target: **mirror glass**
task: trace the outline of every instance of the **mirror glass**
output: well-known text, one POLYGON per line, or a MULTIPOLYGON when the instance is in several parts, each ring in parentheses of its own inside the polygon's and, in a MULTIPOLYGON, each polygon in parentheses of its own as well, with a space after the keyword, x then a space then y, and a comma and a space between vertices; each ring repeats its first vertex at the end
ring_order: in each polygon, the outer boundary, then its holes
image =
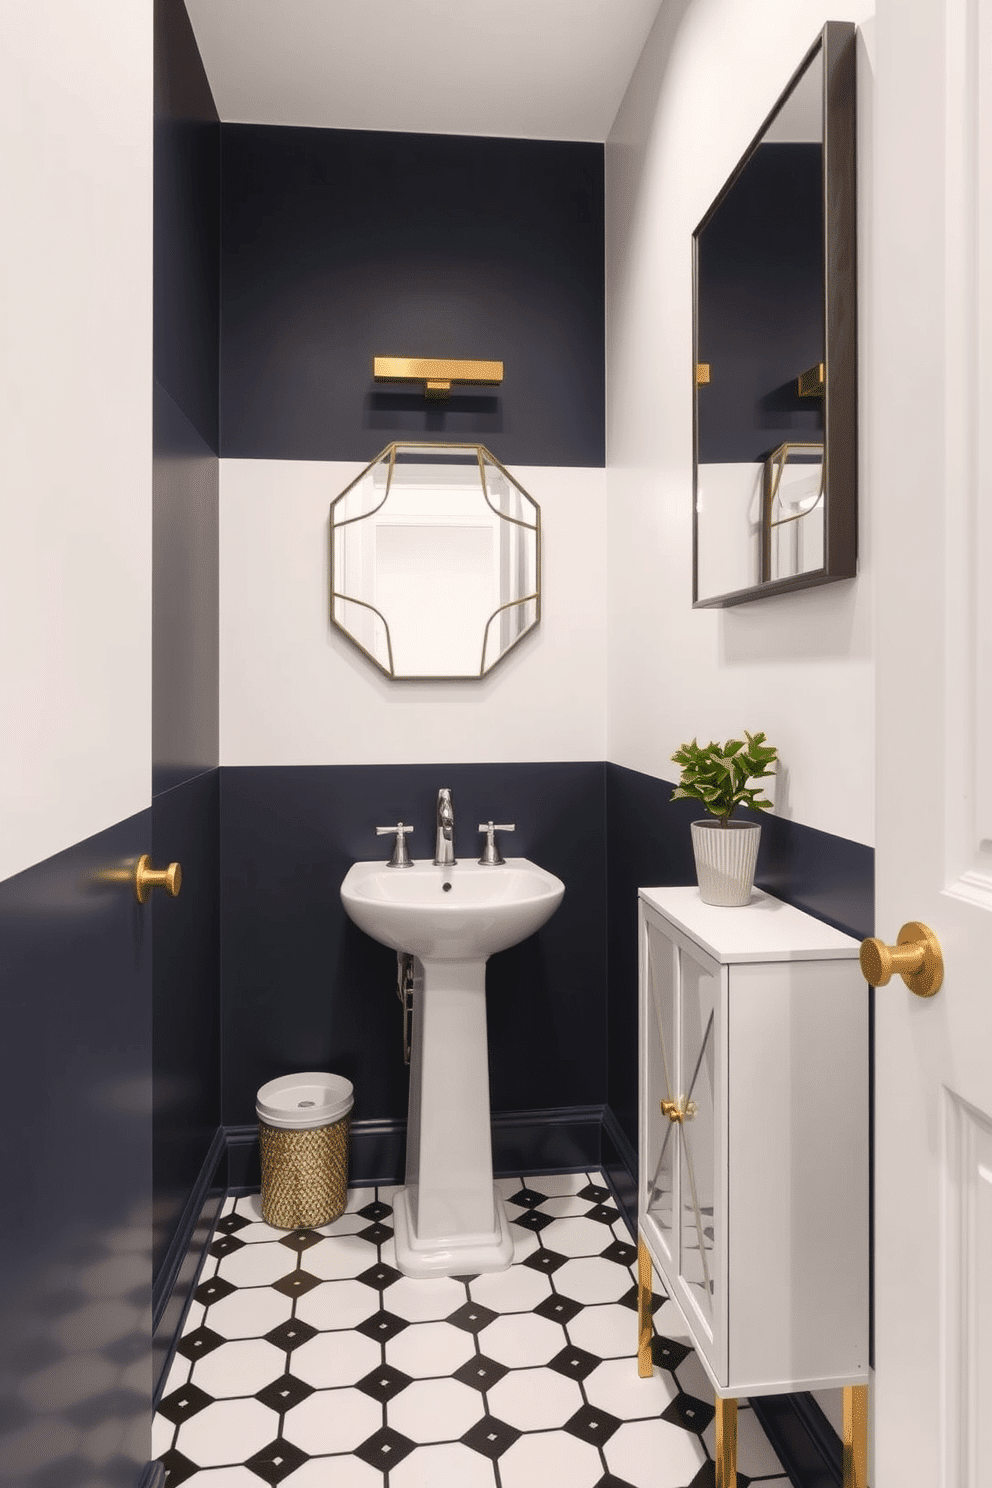
POLYGON ((856 460, 855 451, 853 104, 854 27, 830 22, 695 233, 695 323, 694 604, 727 605, 843 577, 855 573, 856 460), (830 108, 825 105, 827 71, 835 87, 830 108))
POLYGON ((331 620, 386 674, 394 678, 465 678, 485 676, 540 619, 540 507, 482 445, 391 444, 387 447, 331 505, 331 620))

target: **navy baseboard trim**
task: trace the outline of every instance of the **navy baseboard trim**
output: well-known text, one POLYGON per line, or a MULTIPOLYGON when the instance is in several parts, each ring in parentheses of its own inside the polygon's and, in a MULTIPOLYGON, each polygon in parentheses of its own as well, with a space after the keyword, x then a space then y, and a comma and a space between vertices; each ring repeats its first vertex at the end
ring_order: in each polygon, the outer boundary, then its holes
POLYGON ((158 1401, 203 1261, 206 1246, 215 1225, 226 1189, 226 1173, 223 1166, 227 1151, 224 1128, 219 1127, 212 1140, 159 1272, 153 1284, 152 1307, 153 1331, 153 1397, 158 1401))
MULTIPOLYGON (((152 1306, 153 1310, 153 1329, 157 1329, 183 1263, 196 1222, 211 1189, 217 1187, 216 1180, 220 1163, 226 1152, 225 1131, 219 1127, 215 1133, 161 1266, 153 1284, 152 1306)), ((217 1201, 219 1205, 222 1194, 218 1194, 217 1201)))
POLYGON ((492 1118, 494 1172, 496 1176, 586 1169, 600 1164, 603 1106, 597 1105, 548 1108, 532 1110, 495 1112, 492 1118))
POLYGON ((752 1397, 751 1406, 790 1478, 797 1488, 840 1488, 843 1479, 841 1442, 811 1394, 804 1394, 752 1397))
POLYGON ((628 1139, 611 1107, 607 1105, 603 1109, 601 1143, 601 1157, 603 1170, 622 1214, 632 1235, 636 1236, 637 1226, 637 1183, 638 1161, 637 1152, 628 1139))

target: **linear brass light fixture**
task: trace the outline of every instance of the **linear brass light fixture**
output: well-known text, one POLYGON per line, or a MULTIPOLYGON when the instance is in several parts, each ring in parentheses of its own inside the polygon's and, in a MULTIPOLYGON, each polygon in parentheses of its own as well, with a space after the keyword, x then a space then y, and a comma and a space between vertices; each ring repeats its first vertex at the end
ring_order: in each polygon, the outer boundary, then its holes
POLYGON ((423 382, 425 399, 448 400, 453 384, 500 385, 503 379, 504 369, 502 361, 385 357, 375 356, 373 371, 375 381, 423 382))
POLYGON ((797 392, 799 397, 823 397, 825 390, 825 365, 821 362, 801 373, 797 380, 797 392))

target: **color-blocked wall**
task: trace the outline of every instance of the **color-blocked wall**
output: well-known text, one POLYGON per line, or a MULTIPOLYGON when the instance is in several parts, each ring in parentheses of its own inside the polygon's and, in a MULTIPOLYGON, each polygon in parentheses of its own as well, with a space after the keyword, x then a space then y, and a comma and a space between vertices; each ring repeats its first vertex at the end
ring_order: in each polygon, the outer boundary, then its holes
POLYGON ((0 1238, 1 1483, 8 1488, 80 1482, 96 1473, 135 1484, 150 1455, 152 1237, 150 1219, 151 1062, 150 927, 126 886, 98 876, 135 858, 149 842, 152 343, 152 29, 150 8, 118 0, 76 7, 40 0, 5 12, 0 56, 0 150, 4 163, 3 231, 0 237, 0 489, 4 534, 0 550, 0 977, 5 1015, 0 1064, 4 1103, 0 1156, 5 1186, 5 1221, 0 1238))
POLYGON ((533 857, 565 879, 566 903, 540 935, 494 959, 489 970, 491 1090, 495 1110, 601 1106, 606 1098, 604 729, 606 692, 603 563, 607 520, 604 469, 602 147, 551 143, 223 126, 221 534, 220 538, 223 1121, 235 1127, 254 1120, 254 1092, 263 1081, 293 1068, 327 1066, 355 1080, 357 1119, 404 1120, 408 1101, 393 953, 358 932, 344 915, 337 890, 351 860, 385 856, 373 827, 399 818, 416 823, 412 854, 432 857, 437 789, 453 786, 458 856, 479 856, 478 822, 491 817, 518 823, 503 851, 533 857), (389 682, 329 622, 328 515, 332 500, 392 438, 480 440, 506 463, 542 508, 543 622, 490 676, 478 682, 389 682), (448 404, 426 404, 420 389, 375 385, 370 371, 375 353, 493 356, 506 362, 502 387, 455 391, 448 404))

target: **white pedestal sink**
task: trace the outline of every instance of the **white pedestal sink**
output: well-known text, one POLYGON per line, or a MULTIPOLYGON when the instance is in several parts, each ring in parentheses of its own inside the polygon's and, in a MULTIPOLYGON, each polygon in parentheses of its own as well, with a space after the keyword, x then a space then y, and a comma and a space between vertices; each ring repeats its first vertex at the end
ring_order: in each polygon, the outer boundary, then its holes
POLYGON ((354 863, 342 883, 341 897, 348 916, 380 943, 416 956, 416 969, 407 1144, 406 1183, 394 1200, 396 1264, 408 1276, 455 1275, 504 1269, 512 1260, 512 1240, 501 1198, 493 1187, 485 997, 485 964, 488 956, 529 936, 549 918, 561 902, 565 885, 556 877, 523 858, 511 858, 497 867, 466 862, 440 868, 428 862, 394 869, 381 862, 354 863))

